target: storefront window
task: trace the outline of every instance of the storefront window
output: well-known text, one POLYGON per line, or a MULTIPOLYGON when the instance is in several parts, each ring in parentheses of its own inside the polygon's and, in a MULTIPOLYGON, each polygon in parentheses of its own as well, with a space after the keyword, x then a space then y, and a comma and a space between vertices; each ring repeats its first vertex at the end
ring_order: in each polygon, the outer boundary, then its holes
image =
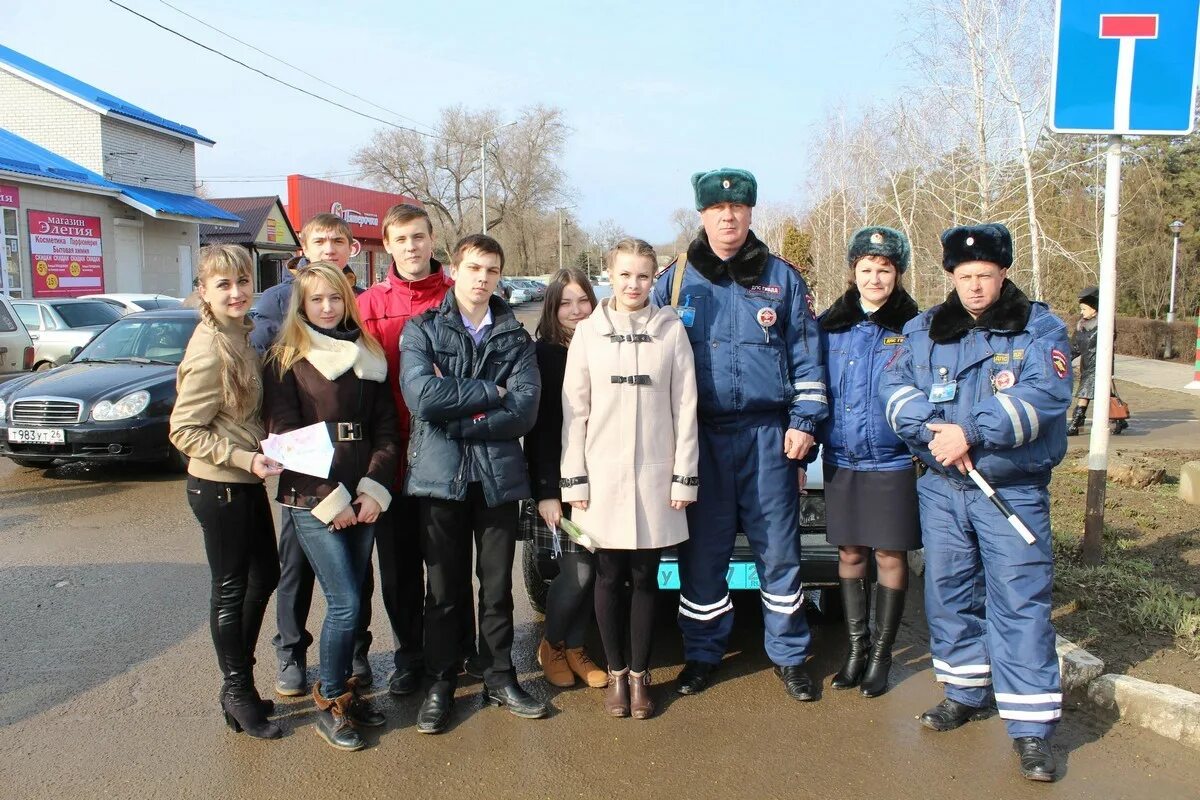
POLYGON ((18 219, 17 209, 11 208, 4 208, 0 210, 3 215, 4 246, 8 275, 8 285, 10 297, 23 298, 21 274, 21 263, 20 238, 17 225, 18 219))
POLYGON ((370 259, 368 250, 364 247, 357 255, 350 259, 348 266, 351 267, 356 277, 356 281, 357 285, 364 288, 370 286, 372 282, 368 279, 371 273, 370 268, 370 259))
POLYGON ((282 276, 288 256, 281 254, 261 254, 258 260, 257 281, 256 292, 261 293, 276 285, 282 280, 282 276))

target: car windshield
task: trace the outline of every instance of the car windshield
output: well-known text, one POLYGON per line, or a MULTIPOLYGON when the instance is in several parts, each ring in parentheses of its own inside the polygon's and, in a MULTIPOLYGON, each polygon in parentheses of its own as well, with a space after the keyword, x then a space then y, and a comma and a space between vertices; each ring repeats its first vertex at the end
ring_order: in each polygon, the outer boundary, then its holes
POLYGON ((124 318, 111 325, 90 342, 76 357, 73 361, 144 361, 176 364, 180 363, 197 322, 195 318, 153 319, 124 318))
POLYGON ((100 301, 93 302, 63 303, 52 306, 69 328, 75 328, 100 325, 106 325, 120 318, 121 312, 108 304, 100 301))

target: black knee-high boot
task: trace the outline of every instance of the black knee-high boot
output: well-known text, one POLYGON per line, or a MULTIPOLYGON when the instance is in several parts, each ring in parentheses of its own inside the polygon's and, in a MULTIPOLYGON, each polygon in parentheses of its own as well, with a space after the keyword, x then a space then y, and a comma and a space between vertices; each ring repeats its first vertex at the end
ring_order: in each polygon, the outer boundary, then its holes
POLYGON ((1067 436, 1073 436, 1078 435, 1085 420, 1088 406, 1077 404, 1067 429, 1067 436))
POLYGON ((875 595, 875 608, 876 634, 866 669, 862 677, 860 690, 864 697, 876 697, 886 692, 892 659, 892 648, 902 619, 906 591, 877 585, 875 595))
POLYGON ((841 668, 834 676, 831 683, 832 687, 838 689, 851 688, 858 685, 865 669, 870 648, 870 635, 868 623, 868 592, 866 579, 841 579, 840 584, 849 642, 846 658, 841 668))

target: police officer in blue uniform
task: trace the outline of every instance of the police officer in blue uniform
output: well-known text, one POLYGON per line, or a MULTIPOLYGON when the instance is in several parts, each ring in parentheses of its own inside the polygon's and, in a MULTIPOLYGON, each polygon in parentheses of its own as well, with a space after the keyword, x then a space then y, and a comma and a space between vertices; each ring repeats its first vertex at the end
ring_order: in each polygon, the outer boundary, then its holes
POLYGON ((790 697, 804 701, 817 700, 817 689, 804 667, 811 637, 803 611, 798 527, 799 463, 813 445, 813 432, 828 413, 819 335, 812 297, 799 271, 770 252, 749 229, 758 188, 754 176, 743 170, 721 169, 694 175, 691 180, 704 229, 685 254, 660 275, 653 294, 655 304, 674 306, 685 325, 695 355, 700 448, 698 501, 687 509, 690 537, 679 550, 680 583, 679 621, 685 644, 685 667, 677 681, 680 694, 695 694, 706 689, 725 652, 734 617, 726 576, 737 531, 745 532, 755 552, 765 624, 765 648, 790 697))
POLYGON ((952 228, 942 234, 944 268, 952 274, 955 289, 946 300, 910 321, 904 328, 906 340, 884 371, 879 390, 889 424, 930 469, 917 483, 926 566, 925 595, 935 677, 945 685, 945 700, 919 717, 924 726, 944 732, 999 711, 1019 757, 1021 774, 1030 780, 1053 781, 1058 767, 1048 742, 1061 715, 1061 687, 1051 614, 1052 564, 1048 485, 1052 469, 1066 452, 1066 412, 1071 396, 1070 351, 1066 327, 1044 304, 1030 301, 1006 276, 1013 259, 1010 232, 1000 223, 952 228), (976 468, 1034 536, 1029 544, 967 474, 976 468))

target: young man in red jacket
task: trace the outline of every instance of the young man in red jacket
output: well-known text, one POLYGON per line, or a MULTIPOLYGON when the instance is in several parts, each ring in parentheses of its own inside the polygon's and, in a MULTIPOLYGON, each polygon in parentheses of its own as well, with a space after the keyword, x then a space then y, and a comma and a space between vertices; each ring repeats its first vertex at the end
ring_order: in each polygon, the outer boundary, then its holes
MULTIPOLYGON (((418 690, 423 676, 423 613, 425 590, 422 557, 420 553, 415 502, 402 494, 410 429, 410 415, 401 393, 399 382, 400 341, 405 323, 429 309, 439 307, 453 282, 432 255, 435 243, 431 220, 424 208, 400 203, 387 210, 381 225, 384 248, 394 259, 386 280, 369 288, 356 298, 364 326, 383 346, 387 360, 388 379, 398 412, 400 453, 393 504, 375 526, 383 600, 392 627, 395 644, 394 660, 395 670, 389 678, 389 691, 399 697, 418 690)), ((473 655, 475 635, 472 595, 469 586, 462 607, 464 659, 473 655)))

